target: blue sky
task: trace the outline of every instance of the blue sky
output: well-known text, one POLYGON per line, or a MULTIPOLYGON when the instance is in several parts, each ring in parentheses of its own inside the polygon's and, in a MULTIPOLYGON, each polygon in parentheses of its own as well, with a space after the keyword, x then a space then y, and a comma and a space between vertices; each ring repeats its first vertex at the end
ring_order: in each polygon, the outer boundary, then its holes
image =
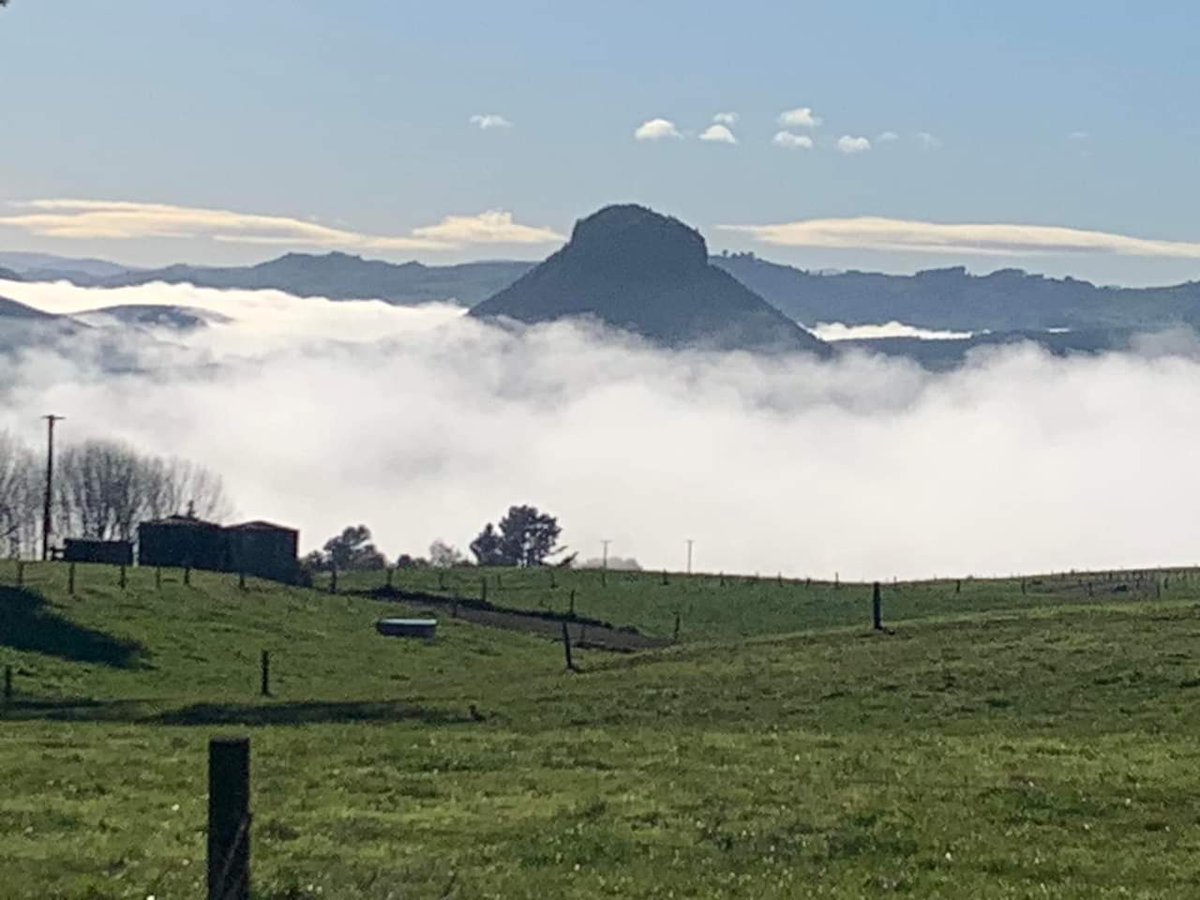
POLYGON ((804 2, 440 2, 229 0, 183 3, 154 0, 14 0, 0 15, 5 124, 0 171, 0 249, 98 255, 138 264, 254 261, 287 250, 343 249, 369 256, 439 262, 502 257, 540 258, 577 218, 607 203, 636 200, 700 227, 714 249, 745 249, 803 266, 905 270, 960 263, 981 271, 1012 265, 1109 282, 1146 283, 1199 278, 1200 9, 1186 2, 951 2, 943 0, 804 2), (1061 226, 1071 233, 939 232, 922 224, 1061 226), (721 112, 736 112, 735 144, 697 139, 721 112), (682 136, 635 141, 635 129, 656 117, 670 121, 682 136), (779 114, 805 107, 820 124, 783 126, 779 114), (63 199, 131 203, 121 208, 28 203, 63 199), (839 221, 867 216, 916 223, 883 228, 839 221), (471 116, 501 115, 512 127, 478 127, 471 116), (870 150, 842 153, 840 138, 867 139, 870 150), (722 225, 762 226, 802 223, 788 230, 723 230, 722 225), (791 148, 772 141, 781 130, 793 135, 791 148), (476 221, 487 210, 512 215, 476 221))

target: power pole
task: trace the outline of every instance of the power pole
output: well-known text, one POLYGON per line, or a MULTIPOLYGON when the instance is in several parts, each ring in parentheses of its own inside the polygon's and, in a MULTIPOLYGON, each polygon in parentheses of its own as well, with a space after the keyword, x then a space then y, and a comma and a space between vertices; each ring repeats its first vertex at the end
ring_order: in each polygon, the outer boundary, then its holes
POLYGON ((602 559, 602 568, 607 571, 608 563, 608 550, 609 546, 612 542, 611 539, 600 540, 603 548, 602 559))
POLYGON ((689 576, 692 572, 692 566, 694 539, 686 539, 687 551, 687 564, 686 571, 689 576))
POLYGON ((54 427, 56 422, 61 421, 64 417, 51 414, 42 417, 47 421, 48 429, 46 476, 43 516, 43 538, 42 557, 44 561, 50 559, 50 544, 52 527, 53 477, 54 445, 54 427))

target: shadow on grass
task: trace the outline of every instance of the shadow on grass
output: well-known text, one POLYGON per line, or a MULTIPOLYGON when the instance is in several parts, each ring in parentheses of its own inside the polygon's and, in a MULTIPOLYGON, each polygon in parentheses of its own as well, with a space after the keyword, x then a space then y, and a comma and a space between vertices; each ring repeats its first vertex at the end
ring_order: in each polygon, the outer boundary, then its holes
POLYGON ((35 720, 69 722, 98 722, 182 726, 299 726, 317 724, 419 723, 429 725, 454 725, 473 721, 466 711, 461 713, 391 701, 302 701, 251 703, 201 703, 165 710, 161 699, 106 701, 87 699, 58 699, 19 698, 0 708, 0 720, 35 720))
POLYGON ((224 725, 269 726, 301 725, 327 723, 412 722, 435 725, 452 724, 469 721, 469 717, 444 710, 386 701, 296 701, 264 704, 197 704, 159 714, 146 720, 157 724, 191 726, 224 725))
POLYGON ((25 589, 0 586, 0 645, 17 650, 41 653, 76 662, 92 663, 118 668, 135 668, 144 664, 145 648, 136 641, 126 640, 76 624, 53 610, 41 595, 25 589))

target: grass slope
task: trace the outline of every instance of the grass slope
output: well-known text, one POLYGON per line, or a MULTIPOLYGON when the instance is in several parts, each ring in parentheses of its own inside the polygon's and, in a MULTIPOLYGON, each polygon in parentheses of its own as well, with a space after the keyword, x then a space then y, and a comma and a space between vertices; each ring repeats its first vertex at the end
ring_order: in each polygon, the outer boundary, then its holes
MULTIPOLYGON (((231 577, 195 575, 189 588, 170 572, 160 592, 150 572, 133 571, 125 591, 110 568, 80 568, 76 597, 66 595, 64 566, 26 566, 26 591, 0 595, 0 661, 16 666, 20 705, 7 711, 0 732, 6 779, 0 798, 0 846, 6 897, 188 897, 200 894, 203 868, 207 738, 232 730, 252 734, 254 758, 254 880, 260 897, 865 897, 1191 897, 1200 891, 1200 824, 1190 792, 1200 755, 1193 738, 1200 727, 1199 597, 1180 573, 1139 593, 1077 586, 1078 578, 1042 582, 1045 597, 1010 582, 892 588, 889 610, 907 595, 913 615, 888 636, 868 633, 869 591, 841 585, 846 612, 828 612, 814 595, 795 613, 766 585, 693 590, 693 613, 714 638, 635 656, 587 655, 579 675, 563 672, 559 647, 536 638, 447 621, 433 646, 374 636, 370 623, 388 605, 254 583, 243 593, 231 577), (272 649, 277 697, 257 699, 258 652, 272 649), (796 616, 814 624, 795 632, 796 616), (476 703, 484 721, 465 714, 476 703)), ((660 576, 640 576, 598 612, 653 625, 652 594, 663 589, 660 576)), ((0 586, 14 583, 12 567, 0 569, 0 586)))

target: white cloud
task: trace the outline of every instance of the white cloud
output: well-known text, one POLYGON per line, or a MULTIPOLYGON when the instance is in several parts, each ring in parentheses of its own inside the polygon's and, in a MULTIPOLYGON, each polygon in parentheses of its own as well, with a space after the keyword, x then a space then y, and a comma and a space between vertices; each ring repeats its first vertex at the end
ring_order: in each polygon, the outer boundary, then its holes
POLYGON ((883 131, 876 139, 876 143, 887 143, 894 142, 899 140, 899 134, 893 131, 883 131))
POLYGON ((749 234, 766 244, 841 249, 1005 256, 1036 254, 1106 254, 1130 256, 1200 259, 1200 242, 1143 239, 1117 234, 1064 227, 1008 224, 946 224, 875 217, 817 219, 762 226, 718 226, 724 230, 749 234))
POLYGON ((1124 354, 1059 360, 1024 346, 980 355, 961 371, 933 375, 908 364, 853 355, 836 361, 659 351, 566 323, 508 333, 462 317, 459 310, 290 297, 277 291, 215 291, 174 284, 102 292, 60 284, 4 283, 1 293, 42 308, 67 311, 120 303, 184 305, 220 312, 232 321, 151 346, 130 341, 128 366, 118 378, 103 374, 78 337, 55 351, 0 357, 0 424, 32 443, 45 439, 37 417, 49 409, 64 415, 62 444, 100 436, 127 440, 149 452, 188 457, 221 473, 242 517, 277 519, 300 528, 303 549, 313 548, 351 522, 365 522, 388 554, 421 553, 439 535, 461 547, 512 503, 534 503, 558 516, 570 547, 595 547, 611 537, 615 555, 636 557, 649 569, 684 567, 684 538, 695 538, 697 570, 874 579, 1178 564, 1195 559, 1200 521, 1187 503, 1164 503, 1162 498, 1200 496, 1200 468, 1194 464, 1195 423, 1200 420, 1200 355, 1186 335, 1168 358, 1124 354), (520 452, 505 452, 504 437, 521 434, 520 452), (422 427, 382 427, 387 422, 420 422, 422 427), (335 409, 337 428, 313 427, 329 418, 335 409))
POLYGON ((655 141, 667 138, 678 139, 683 137, 672 121, 662 118, 655 118, 645 122, 637 128, 634 134, 635 139, 641 141, 655 141))
POLYGON ((800 107, 782 112, 778 117, 778 124, 785 127, 797 127, 814 128, 819 126, 822 120, 816 116, 810 107, 800 107))
POLYGON ((470 117, 470 123, 478 126, 481 130, 500 129, 507 129, 513 127, 513 123, 500 114, 477 114, 470 117))
POLYGON ((415 229, 409 236, 385 236, 366 234, 291 217, 241 213, 235 211, 127 201, 106 201, 67 199, 41 199, 12 205, 30 211, 0 217, 0 227, 17 228, 36 235, 55 238, 129 240, 156 238, 207 238, 222 242, 370 250, 441 250, 476 242, 550 243, 565 239, 551 230, 515 224, 510 213, 489 210, 474 217, 450 216, 437 225, 415 229))
POLYGON ((565 240, 563 236, 549 229, 522 225, 514 222, 512 213, 500 210, 492 210, 473 216, 447 216, 437 225, 414 228, 412 233, 419 238, 452 245, 498 243, 535 244, 559 242, 565 240))
POLYGON ((927 132, 919 132, 916 136, 917 141, 919 142, 923 149, 930 150, 935 150, 942 147, 942 141, 936 136, 927 132))
POLYGON ((837 148, 841 153, 849 155, 865 152, 871 150, 871 142, 865 137, 857 137, 845 135, 838 139, 837 148))
POLYGON ((772 137, 772 144, 789 149, 812 149, 814 145, 812 138, 806 135, 800 135, 787 131, 779 131, 772 137))
POLYGON ((1068 134, 1068 139, 1074 141, 1087 141, 1090 137, 1090 133, 1086 131, 1074 131, 1068 134))
POLYGON ((737 140, 729 128, 721 124, 715 124, 708 127, 699 137, 701 141, 725 143, 730 144, 736 144, 737 140))
POLYGON ((713 118, 714 123, 730 126, 736 124, 740 116, 735 112, 722 112, 716 114, 713 118))

